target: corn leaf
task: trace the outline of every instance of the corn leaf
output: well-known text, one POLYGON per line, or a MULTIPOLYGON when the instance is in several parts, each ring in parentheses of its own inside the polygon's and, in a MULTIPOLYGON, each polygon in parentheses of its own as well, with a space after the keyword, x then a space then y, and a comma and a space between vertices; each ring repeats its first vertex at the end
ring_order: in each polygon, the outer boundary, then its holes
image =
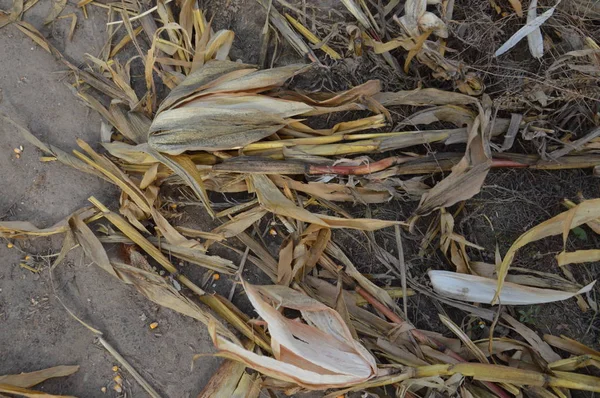
POLYGON ((218 84, 219 81, 230 79, 236 77, 241 73, 245 74, 250 73, 255 70, 249 65, 228 61, 209 61, 202 67, 188 75, 182 82, 173 89, 161 104, 158 110, 159 113, 174 106, 181 101, 193 94, 206 89, 213 85, 218 84))
POLYGON ((453 167, 451 174, 423 195, 416 213, 418 215, 425 215, 436 209, 449 206, 470 198, 479 192, 491 165, 491 156, 489 146, 489 138, 487 134, 487 128, 490 118, 490 110, 480 109, 480 113, 471 126, 465 155, 458 164, 453 167))
POLYGON ((337 217, 322 215, 317 215, 295 205, 292 201, 285 197, 272 181, 266 175, 249 175, 258 197, 259 203, 266 209, 281 216, 290 217, 298 220, 328 228, 348 228, 372 231, 398 224, 398 222, 372 219, 345 219, 337 217))
POLYGON ((565 232, 583 224, 593 221, 600 216, 600 199, 586 200, 567 211, 560 214, 534 227, 520 236, 511 246, 505 256, 497 272, 498 277, 497 292, 491 303, 496 303, 502 290, 503 284, 511 264, 518 249, 532 242, 551 236, 561 234, 561 232, 566 240, 565 232))
MULTIPOLYGON (((461 274, 445 271, 430 271, 428 273, 435 291, 443 296, 463 301, 482 303, 490 303, 496 294, 497 281, 479 276, 467 274, 461 274)), ((498 298, 498 302, 504 305, 524 305, 537 304, 565 300, 580 294, 588 292, 593 288, 595 281, 576 292, 566 292, 548 289, 542 289, 514 284, 516 283, 505 282, 504 287, 498 298)))
POLYGON ((2 383, 0 383, 0 393, 7 393, 25 397, 32 398, 77 398, 73 396, 58 395, 32 390, 26 388, 14 386, 2 383))
POLYGON ((79 370, 79 366, 57 366, 32 372, 0 376, 0 383, 12 385, 12 386, 28 388, 38 384, 50 378, 59 377, 63 377, 71 375, 79 370))
POLYGON ((74 235, 77 241, 84 251, 86 255, 100 267, 113 276, 118 277, 111 264, 107 254, 102 244, 87 225, 83 222, 79 216, 75 215, 69 220, 69 224, 74 235))
POLYGON ((538 28, 553 15, 554 11, 560 0, 557 4, 549 9, 539 16, 536 17, 528 21, 526 25, 521 28, 512 36, 493 54, 497 57, 503 54, 515 46, 519 42, 524 38, 533 32, 540 29, 538 28))
POLYGON ((243 375, 244 375, 246 366, 242 363, 230 360, 225 360, 213 375, 200 393, 196 398, 217 398, 221 396, 231 396, 236 389, 243 375))
POLYGON ((253 109, 243 110, 227 108, 207 108, 191 106, 185 106, 178 108, 161 112, 154 120, 150 128, 150 134, 148 140, 150 146, 157 151, 174 155, 189 151, 205 150, 210 151, 236 149, 240 148, 271 135, 286 125, 285 119, 271 113, 253 109))
POLYGON ((564 252, 564 251, 557 255, 557 261, 559 266, 563 266, 569 264, 575 264, 580 263, 600 261, 600 250, 596 249, 590 249, 588 250, 580 250, 573 252, 564 252))

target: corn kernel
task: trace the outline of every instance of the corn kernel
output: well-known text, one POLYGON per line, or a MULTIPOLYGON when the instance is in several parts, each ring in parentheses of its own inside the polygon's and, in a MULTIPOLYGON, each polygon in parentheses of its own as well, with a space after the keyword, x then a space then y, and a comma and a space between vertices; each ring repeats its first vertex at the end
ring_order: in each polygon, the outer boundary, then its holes
POLYGON ((213 280, 219 280, 220 278, 220 274, 216 273, 212 275, 213 280))
POLYGON ((102 387, 101 390, 102 393, 106 393, 107 389, 106 387, 102 387))
POLYGON ((12 248, 15 246, 11 243, 8 243, 7 246, 7 248, 11 249, 12 248))
POLYGON ((116 384, 113 387, 114 391, 118 392, 116 393, 121 393, 123 390, 121 386, 122 385, 116 384))
POLYGON ((154 322, 149 325, 150 329, 154 330, 155 329, 159 326, 158 322, 154 322))
POLYGON ((118 366, 113 366, 112 369, 113 372, 118 372, 119 370, 118 366))
POLYGON ((113 380, 116 384, 121 385, 123 382, 123 380, 121 376, 117 374, 113 379, 113 380))

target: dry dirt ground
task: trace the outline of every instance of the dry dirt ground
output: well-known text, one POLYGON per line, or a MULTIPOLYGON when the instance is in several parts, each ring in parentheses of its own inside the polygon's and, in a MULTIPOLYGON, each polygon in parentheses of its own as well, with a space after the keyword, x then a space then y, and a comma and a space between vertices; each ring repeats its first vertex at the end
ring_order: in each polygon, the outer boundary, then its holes
MULTIPOLYGON (((54 271, 52 280, 47 266, 60 248, 60 239, 41 239, 21 242, 10 250, 4 241, 0 243, 0 375, 35 370, 57 365, 81 365, 77 374, 44 383, 39 389, 53 393, 89 397, 119 396, 112 388, 114 358, 96 343, 93 335, 68 315, 57 299, 55 293, 78 315, 104 333, 106 339, 166 398, 195 397, 219 364, 219 359, 208 356, 198 359, 190 370, 193 354, 214 352, 204 325, 156 306, 84 259, 81 252, 74 250, 63 264, 54 271), (18 265, 27 254, 44 271, 34 274, 18 265), (150 330, 149 323, 159 322, 158 329, 150 330)), ((67 150, 74 149, 77 137, 93 144, 99 141, 100 117, 77 100, 64 83, 64 67, 14 27, 9 25, 0 31, 0 110, 30 129, 38 138, 67 150)), ((575 199, 578 191, 588 198, 600 196, 597 180, 586 171, 556 172, 495 172, 490 175, 481 194, 468 203, 457 225, 458 232, 487 249, 487 254, 473 254, 475 260, 487 261, 497 242, 502 253, 525 230, 561 211, 560 200, 564 197, 575 199)), ((39 152, 25 142, 12 127, 0 124, 0 220, 29 220, 40 226, 49 226, 85 205, 89 196, 94 195, 107 205, 116 206, 118 191, 109 184, 56 163, 39 163, 39 152), (24 154, 17 160, 13 149, 24 145, 24 154)), ((60 50, 72 60, 82 62, 85 53, 98 54, 105 41, 106 12, 89 6, 90 18, 85 20, 71 1, 63 13, 77 12, 79 19, 73 42, 67 40, 69 20, 62 19, 44 27, 43 22, 51 0, 41 0, 24 18, 38 28, 60 50)), ((215 1, 205 3, 214 19, 214 28, 232 28, 237 35, 231 53, 233 59, 241 58, 246 62, 258 62, 259 33, 264 23, 264 15, 254 0, 215 1)), ((600 323, 592 311, 583 315, 572 301, 516 310, 515 316, 542 333, 564 333, 597 348, 600 323)), ((558 273, 553 257, 562 248, 561 238, 533 245, 520 258, 520 266, 558 273)), ((424 282, 427 268, 451 268, 438 253, 425 258, 417 256, 419 238, 408 236, 406 242, 406 257, 412 276, 424 282)), ((418 327, 443 331, 437 319, 438 309, 424 295, 409 299, 409 315, 418 327)), ((349 239, 344 245, 362 271, 368 273, 382 272, 375 258, 362 246, 349 239)), ((394 203, 372 209, 381 217, 406 219, 417 203, 394 203)), ((597 279, 600 265, 595 264, 575 270, 580 282, 597 279)), ((585 241, 569 240, 569 249, 597 247, 599 242, 589 230, 585 241)), ((132 378, 124 373, 127 397, 147 396, 132 378)), ((394 250, 394 237, 385 232, 377 235, 379 244, 394 250)), ((215 288, 229 291, 229 282, 221 280, 215 288)), ((10 9, 11 0, 0 0, 0 9, 10 9)), ((465 320, 464 315, 450 311, 458 324, 465 320)), ((357 206, 352 211, 364 217, 364 208, 357 206)), ((200 277, 199 271, 190 271, 190 277, 200 277)), ((358 81, 370 76, 355 76, 358 81)), ((420 226, 425 231, 427 223, 420 226)))

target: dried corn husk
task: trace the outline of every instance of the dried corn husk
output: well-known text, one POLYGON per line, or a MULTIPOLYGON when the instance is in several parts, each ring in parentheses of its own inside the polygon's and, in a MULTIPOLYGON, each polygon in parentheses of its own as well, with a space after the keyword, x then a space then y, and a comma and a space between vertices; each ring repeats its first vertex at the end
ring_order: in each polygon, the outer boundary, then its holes
POLYGON ((249 298, 255 309, 266 322, 271 336, 272 346, 275 358, 258 355, 226 340, 213 333, 213 339, 221 355, 242 362, 268 376, 281 380, 296 383, 308 389, 323 389, 335 387, 342 387, 362 382, 374 376, 376 371, 375 359, 352 336, 342 317, 335 311, 310 297, 284 286, 254 286, 244 281, 244 287, 249 298), (308 324, 288 319, 279 313, 268 301, 279 306, 300 311, 308 324))

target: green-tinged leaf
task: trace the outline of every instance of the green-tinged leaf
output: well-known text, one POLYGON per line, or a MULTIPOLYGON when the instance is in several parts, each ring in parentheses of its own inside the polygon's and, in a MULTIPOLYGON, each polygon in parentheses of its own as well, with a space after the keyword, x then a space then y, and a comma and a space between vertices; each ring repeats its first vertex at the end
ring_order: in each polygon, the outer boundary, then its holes
POLYGON ((0 10, 0 28, 4 27, 12 22, 20 19, 22 14, 24 11, 24 0, 14 0, 11 8, 9 13, 6 13, 2 10, 0 10))
POLYGON ((572 231, 577 238, 583 241, 587 241, 588 238, 587 235, 586 231, 580 227, 575 227, 577 228, 573 228, 572 231))

